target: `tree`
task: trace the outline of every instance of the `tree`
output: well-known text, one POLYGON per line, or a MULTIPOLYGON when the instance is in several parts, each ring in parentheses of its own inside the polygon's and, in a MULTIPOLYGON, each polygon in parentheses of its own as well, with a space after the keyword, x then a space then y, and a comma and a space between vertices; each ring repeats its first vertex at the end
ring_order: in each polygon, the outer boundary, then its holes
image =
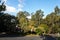
MULTIPOLYGON (((3 23, 2 18, 1 16, 5 14, 1 12, 4 11, 5 11, 6 7, 4 4, 4 1, 0 6, 0 32, 4 30, 2 29, 5 27, 2 27, 3 23)), ((1 2, 1 0, 0 0, 0 4, 1 2)))
POLYGON ((24 32, 28 31, 28 29, 29 21, 27 17, 29 14, 28 12, 24 11, 25 12, 21 11, 19 13, 18 11, 17 17, 19 21, 19 24, 20 28, 24 30, 24 32))
POLYGON ((45 21, 45 22, 49 27, 50 28, 49 33, 57 33, 58 31, 58 29, 60 25, 59 26, 60 22, 60 14, 59 16, 60 12, 60 10, 57 5, 54 10, 55 11, 46 16, 45 21))
POLYGON ((54 9, 54 11, 58 16, 60 14, 60 10, 58 6, 57 5, 54 9))
POLYGON ((4 5, 4 1, 0 6, 0 32, 15 32, 16 30, 17 21, 15 16, 11 15, 7 13, 1 12, 6 10, 6 6, 4 5))
POLYGON ((49 29, 48 25, 46 24, 42 24, 37 28, 40 28, 40 31, 41 29, 43 33, 48 33, 49 29))
POLYGON ((37 10, 36 13, 34 13, 31 17, 31 21, 34 21, 35 24, 32 24, 36 27, 37 27, 41 24, 43 17, 42 19, 43 15, 43 11, 41 10, 37 10))
POLYGON ((3 32, 15 32, 17 23, 16 17, 6 13, 6 14, 1 15, 0 20, 0 31, 3 32))
POLYGON ((4 1, 1 6, 0 4, 0 12, 5 11, 6 10, 6 6, 4 5, 4 1))

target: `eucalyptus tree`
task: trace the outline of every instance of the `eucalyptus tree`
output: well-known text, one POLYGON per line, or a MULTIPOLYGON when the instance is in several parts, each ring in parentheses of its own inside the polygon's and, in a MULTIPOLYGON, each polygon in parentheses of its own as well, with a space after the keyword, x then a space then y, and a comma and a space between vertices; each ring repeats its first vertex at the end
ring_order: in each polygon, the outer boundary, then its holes
POLYGON ((60 30, 58 30, 60 26, 59 23, 60 25, 60 10, 57 5, 54 9, 54 12, 51 13, 46 16, 45 21, 46 19, 46 24, 48 25, 50 29, 49 33, 52 33, 50 32, 55 33, 56 33, 60 30))
POLYGON ((29 16, 29 13, 26 11, 19 11, 17 14, 17 19, 19 20, 19 24, 18 24, 22 30, 23 29, 25 32, 29 30, 27 29, 29 24, 29 20, 28 20, 27 16, 29 16))
POLYGON ((37 27, 42 23, 43 15, 44 12, 41 10, 37 10, 31 17, 31 21, 34 21, 34 24, 32 24, 36 27, 37 27))

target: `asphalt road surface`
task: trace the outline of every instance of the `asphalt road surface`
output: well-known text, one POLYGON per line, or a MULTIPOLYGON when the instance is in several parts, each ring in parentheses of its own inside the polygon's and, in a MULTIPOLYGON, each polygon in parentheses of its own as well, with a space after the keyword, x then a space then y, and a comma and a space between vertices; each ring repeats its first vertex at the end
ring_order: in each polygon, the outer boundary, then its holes
POLYGON ((25 36, 13 35, 0 35, 0 40, 45 40, 43 39, 48 40, 56 40, 56 38, 55 37, 47 36, 41 36, 43 37, 39 36, 25 36))
POLYGON ((0 38, 0 40, 42 40, 42 38, 38 37, 4 37, 0 38))

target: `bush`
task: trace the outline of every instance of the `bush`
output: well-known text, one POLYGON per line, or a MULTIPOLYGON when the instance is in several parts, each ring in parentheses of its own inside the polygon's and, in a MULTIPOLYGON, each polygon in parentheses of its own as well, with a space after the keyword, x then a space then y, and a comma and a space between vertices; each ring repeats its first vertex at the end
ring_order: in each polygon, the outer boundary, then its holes
POLYGON ((38 27, 45 33, 48 33, 49 29, 48 25, 44 24, 42 24, 38 27))
POLYGON ((43 33, 41 29, 38 28, 35 30, 36 34, 41 35, 43 33))

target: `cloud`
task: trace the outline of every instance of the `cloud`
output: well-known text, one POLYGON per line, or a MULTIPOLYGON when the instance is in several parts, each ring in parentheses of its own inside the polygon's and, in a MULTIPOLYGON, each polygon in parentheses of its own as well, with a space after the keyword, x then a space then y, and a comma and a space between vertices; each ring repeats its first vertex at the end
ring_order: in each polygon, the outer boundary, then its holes
POLYGON ((22 11, 24 10, 21 8, 20 7, 17 11, 17 12, 22 11))
POLYGON ((25 0, 18 0, 21 4, 24 3, 25 0))
POLYGON ((7 1, 8 0, 3 0, 1 1, 6 3, 7 1))
POLYGON ((16 8, 11 6, 6 5, 6 11, 9 12, 16 12, 16 8))
MULTIPOLYGON (((24 3, 25 5, 25 0, 18 0, 18 2, 19 2, 17 6, 19 8, 12 7, 14 6, 10 6, 6 4, 5 4, 6 6, 6 12, 16 12, 16 13, 20 11, 23 11, 24 3)), ((6 3, 8 0, 2 0, 2 2, 6 1, 4 2, 6 3)))
POLYGON ((25 3, 23 2, 26 0, 18 0, 19 2, 18 7, 18 11, 22 11, 25 3))
POLYGON ((20 8, 23 8, 23 5, 22 4, 18 4, 19 9, 20 8))
POLYGON ((28 19, 31 19, 31 16, 27 16, 28 19))
MULTIPOLYGON (((5 4, 6 6, 6 11, 4 12, 16 12, 16 8, 12 6, 10 6, 6 4, 5 4)), ((8 0, 3 0, 0 2, 5 2, 6 3, 8 0)))
POLYGON ((23 5, 22 4, 18 4, 18 9, 16 10, 21 11, 23 10, 23 5))

